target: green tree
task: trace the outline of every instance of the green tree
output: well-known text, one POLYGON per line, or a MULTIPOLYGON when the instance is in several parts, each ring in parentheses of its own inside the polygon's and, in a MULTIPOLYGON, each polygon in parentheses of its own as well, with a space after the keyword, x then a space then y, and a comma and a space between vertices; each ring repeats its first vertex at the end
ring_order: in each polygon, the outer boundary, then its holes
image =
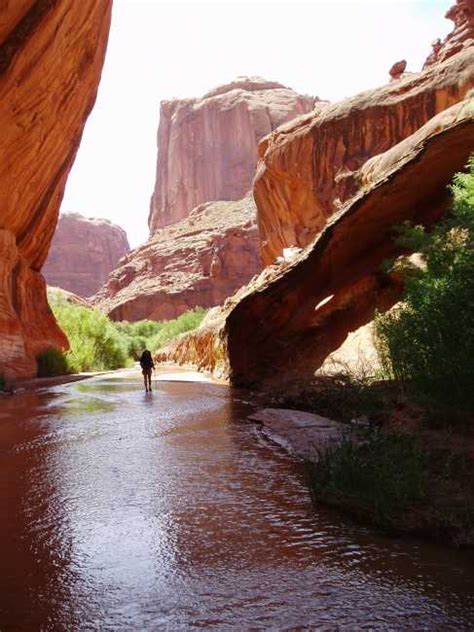
POLYGON ((382 363, 391 375, 411 388, 415 394, 441 404, 474 411, 474 156, 470 157, 467 173, 456 174, 451 189, 453 200, 452 212, 429 233, 421 226, 404 225, 400 231, 399 243, 408 249, 422 254, 425 265, 409 272, 403 304, 397 309, 376 318, 376 330, 382 363))

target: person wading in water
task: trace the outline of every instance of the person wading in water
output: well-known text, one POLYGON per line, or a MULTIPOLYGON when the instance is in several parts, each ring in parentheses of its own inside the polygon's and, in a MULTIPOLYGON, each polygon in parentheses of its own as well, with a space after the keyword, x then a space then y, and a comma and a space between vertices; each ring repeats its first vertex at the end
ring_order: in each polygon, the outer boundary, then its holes
POLYGON ((151 354, 149 350, 144 350, 140 358, 140 365, 142 369, 142 373, 144 377, 144 383, 146 392, 152 391, 151 378, 152 370, 154 370, 154 363, 151 354))

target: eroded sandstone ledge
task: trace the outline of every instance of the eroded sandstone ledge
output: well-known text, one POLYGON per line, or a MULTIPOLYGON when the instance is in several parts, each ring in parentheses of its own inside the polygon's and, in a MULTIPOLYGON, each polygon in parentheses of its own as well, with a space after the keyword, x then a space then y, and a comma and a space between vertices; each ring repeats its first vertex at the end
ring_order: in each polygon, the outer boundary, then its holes
POLYGON ((328 220, 360 189, 358 170, 370 157, 382 153, 412 134, 439 112, 460 101, 474 84, 474 48, 470 47, 441 63, 430 66, 423 72, 406 77, 375 90, 366 92, 341 102, 317 108, 310 114, 282 127, 261 142, 259 146, 260 159, 255 180, 254 193, 258 209, 258 221, 261 238, 263 263, 270 266, 287 246, 306 247, 323 228, 328 220))
POLYGON ((171 319, 196 306, 210 307, 220 304, 261 270, 258 233, 256 225, 256 210, 252 195, 235 202, 211 202, 197 206, 186 219, 156 232, 151 240, 125 257, 118 268, 111 273, 106 284, 92 299, 97 306, 115 320, 171 319))
POLYGON ((67 340, 57 325, 47 303, 45 282, 40 272, 46 258, 54 231, 67 176, 78 148, 84 124, 93 106, 105 54, 111 11, 111 0, 36 0, 21 0, 3 7, 0 28, 0 156, 0 373, 7 377, 29 377, 36 373, 36 354, 51 346, 66 348, 67 340))
POLYGON ((202 328, 161 351, 159 358, 197 364, 201 369, 226 371, 234 384, 251 386, 310 378, 328 355, 340 346, 349 332, 370 321, 376 308, 386 310, 399 298, 402 288, 401 280, 383 273, 380 267, 383 261, 401 253, 393 238, 393 227, 407 219, 429 225, 441 217, 449 207, 450 199, 447 187, 454 173, 463 169, 474 146, 474 98, 468 98, 436 116, 416 132, 386 152, 367 161, 357 176, 363 187, 328 223, 315 240, 289 265, 269 267, 252 283, 227 302, 212 323, 204 322, 202 328))

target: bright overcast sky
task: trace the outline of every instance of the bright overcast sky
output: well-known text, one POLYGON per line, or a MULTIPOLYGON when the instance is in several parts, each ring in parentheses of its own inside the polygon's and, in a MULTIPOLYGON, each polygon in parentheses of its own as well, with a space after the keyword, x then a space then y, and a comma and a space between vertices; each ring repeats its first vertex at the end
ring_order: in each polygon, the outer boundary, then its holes
POLYGON ((122 226, 127 232, 131 245, 135 246, 146 239, 149 201, 154 185, 156 158, 156 140, 160 101, 174 97, 197 96, 240 75, 257 75, 280 82, 298 91, 334 101, 387 82, 389 69, 395 61, 405 58, 411 71, 418 71, 430 50, 430 43, 437 37, 444 37, 452 25, 443 15, 454 0, 339 1, 277 2, 230 1, 208 2, 163 2, 159 0, 115 0, 108 51, 96 106, 88 121, 76 162, 69 178, 62 210, 79 212, 87 216, 106 217, 122 226))

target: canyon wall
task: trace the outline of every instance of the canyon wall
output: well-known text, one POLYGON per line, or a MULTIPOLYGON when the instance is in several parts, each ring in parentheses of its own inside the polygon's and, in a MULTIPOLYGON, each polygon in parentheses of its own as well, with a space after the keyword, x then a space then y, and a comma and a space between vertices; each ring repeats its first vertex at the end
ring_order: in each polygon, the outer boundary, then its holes
POLYGON ((211 307, 220 304, 262 269, 256 221, 256 207, 250 195, 257 157, 257 145, 259 140, 278 125, 312 109, 316 100, 311 97, 302 96, 278 83, 254 77, 239 79, 209 92, 201 98, 167 101, 162 104, 158 140, 158 160, 156 188, 152 200, 149 221, 151 235, 148 242, 128 255, 125 261, 112 275, 94 299, 95 304, 115 320, 170 319, 195 306, 211 307))
POLYGON ((130 249, 125 231, 120 227, 105 219, 86 218, 77 213, 60 214, 57 227, 46 262, 43 268, 43 274, 48 285, 61 288, 83 297, 92 296, 105 282, 110 272, 116 268, 120 260, 130 249))
POLYGON ((201 205, 194 209, 187 218, 171 226, 157 231, 151 240, 125 257, 118 268, 110 275, 106 284, 92 300, 114 320, 171 319, 196 306, 210 307, 222 303, 227 297, 249 281, 261 268, 255 206, 251 195, 243 199, 235 202, 212 202, 201 205))
POLYGON ((0 150, 0 316, 0 373, 6 377, 31 376, 36 372, 36 355, 50 346, 67 348, 67 340, 57 325, 47 303, 45 282, 40 272, 46 259, 55 228, 67 177, 79 145, 85 121, 93 106, 105 54, 111 14, 111 0, 35 0, 21 0, 17 2, 3 2, 0 26, 0 150))
POLYGON ((403 77, 379 89, 366 92, 344 101, 319 108, 309 115, 282 127, 261 142, 259 146, 260 159, 255 180, 254 193, 258 209, 258 220, 262 245, 262 258, 265 265, 271 264, 286 246, 306 247, 322 229, 330 217, 358 190, 357 170, 372 156, 382 153, 414 132, 439 112, 460 101, 474 83, 474 48, 470 47, 444 62, 431 65, 424 72, 403 77))
POLYGON ((314 241, 291 263, 269 266, 250 284, 228 300, 222 309, 198 330, 181 338, 159 352, 157 360, 192 363, 202 369, 226 373, 234 384, 244 386, 278 385, 300 379, 311 379, 328 355, 340 347, 350 331, 354 331, 372 319, 375 309, 385 311, 399 299, 403 289, 403 279, 398 273, 383 273, 381 263, 400 254, 401 250, 394 240, 394 226, 409 220, 429 226, 445 213, 451 203, 448 187, 454 173, 463 169, 474 146, 474 98, 466 99, 436 116, 411 136, 385 152, 367 161, 360 170, 361 189, 332 218, 314 241))
POLYGON ((316 99, 300 95, 278 83, 255 77, 242 77, 231 83, 217 88, 198 98, 164 101, 161 105, 158 139, 158 154, 156 184, 151 200, 149 223, 151 235, 158 229, 182 219, 194 208, 204 202, 219 200, 234 201, 243 198, 251 187, 257 160, 257 146, 259 141, 278 126, 313 109, 316 99))
POLYGON ((193 364, 205 369, 228 373, 234 384, 250 386, 312 378, 325 359, 343 344, 348 335, 372 320, 375 309, 388 310, 403 294, 403 279, 399 272, 383 273, 381 263, 401 253, 394 240, 394 226, 408 219, 428 226, 444 215, 451 205, 448 186, 454 174, 464 167, 474 147, 474 51, 471 19, 474 0, 459 0, 447 17, 456 18, 454 31, 445 39, 445 53, 428 60, 422 72, 405 76, 400 66, 389 85, 331 105, 320 106, 309 114, 281 127, 260 143, 254 194, 257 203, 263 263, 268 265, 258 277, 232 297, 197 330, 161 350, 158 359, 193 364), (291 262, 285 262, 281 252, 292 245, 302 249, 291 262))

